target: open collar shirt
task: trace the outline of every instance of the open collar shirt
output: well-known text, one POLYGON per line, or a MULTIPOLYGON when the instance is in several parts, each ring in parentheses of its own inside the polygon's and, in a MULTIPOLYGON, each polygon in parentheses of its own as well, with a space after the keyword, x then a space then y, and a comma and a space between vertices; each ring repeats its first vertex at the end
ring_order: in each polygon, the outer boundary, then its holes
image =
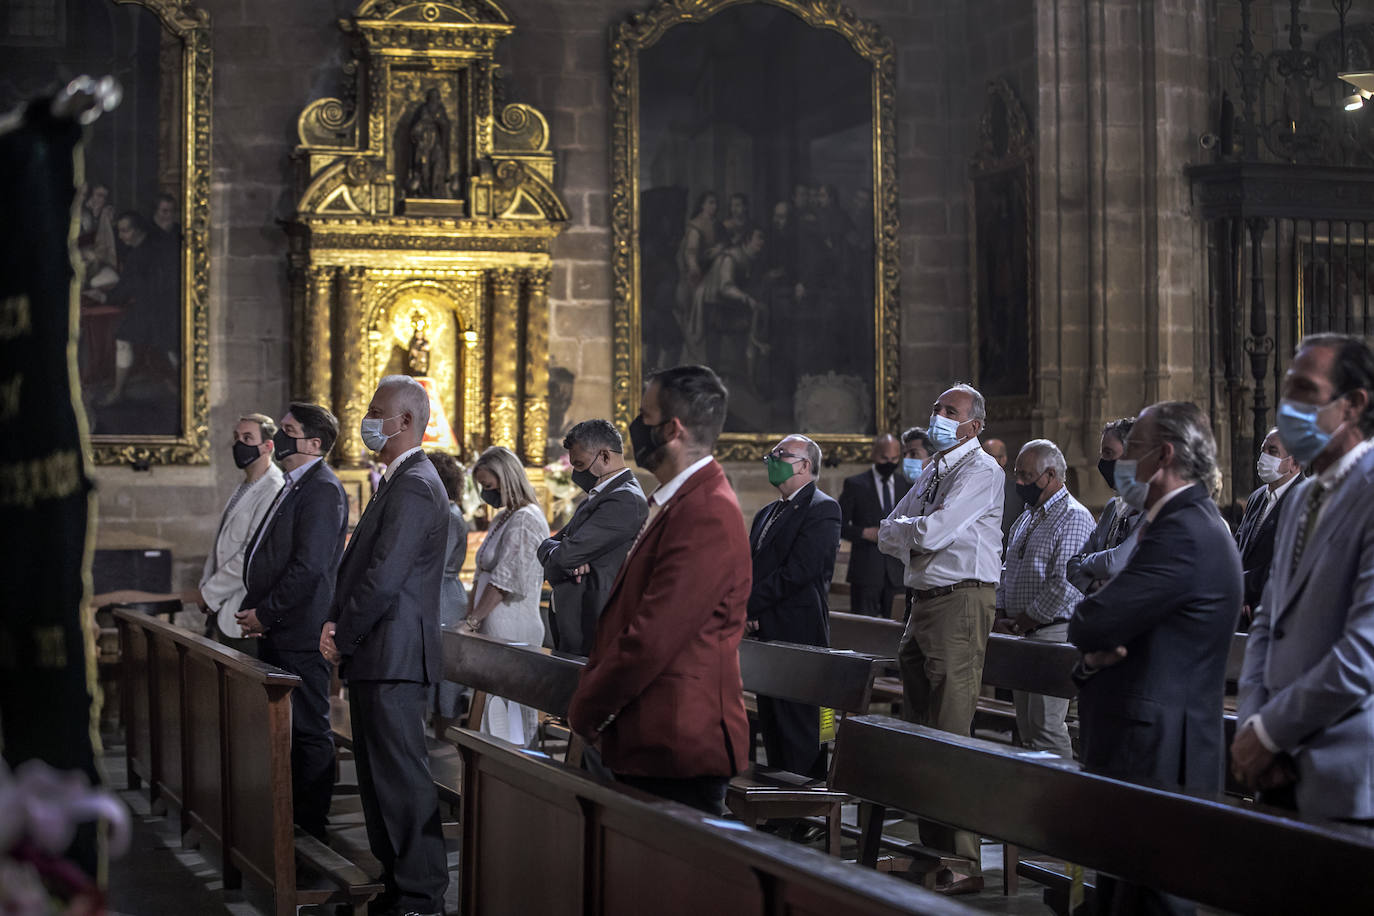
POLYGON ((1080 550, 1094 531, 1095 523, 1091 513, 1066 490, 1062 488, 1041 506, 1028 508, 1020 515, 1012 529, 997 593, 997 606, 1013 618, 1023 613, 1042 624, 1067 620, 1084 595, 1066 579, 1065 563, 1080 550))
POLYGON ((1000 578, 1003 533, 1001 525, 1006 475, 995 459, 982 450, 979 440, 974 437, 928 463, 922 474, 879 527, 879 551, 905 562, 905 585, 919 589, 951 586, 967 579, 995 584, 1000 578))

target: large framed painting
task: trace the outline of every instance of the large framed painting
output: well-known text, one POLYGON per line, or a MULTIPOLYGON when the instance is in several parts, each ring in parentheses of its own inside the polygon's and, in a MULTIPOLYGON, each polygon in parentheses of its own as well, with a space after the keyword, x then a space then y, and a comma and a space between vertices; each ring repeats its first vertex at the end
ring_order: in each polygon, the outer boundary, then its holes
POLYGON ((984 112, 981 117, 978 149, 970 163, 968 188, 971 282, 971 356, 976 384, 987 400, 989 414, 997 418, 1027 418, 1035 401, 1036 317, 1033 200, 1033 137, 1026 114, 1009 83, 1003 78, 988 83, 984 112))
POLYGON ((818 440, 832 458, 864 459, 874 432, 892 430, 899 421, 898 197, 896 179, 893 48, 878 29, 830 0, 677 0, 659 4, 619 25, 612 38, 612 206, 614 293, 614 395, 617 420, 627 425, 636 413, 642 381, 650 371, 685 363, 709 364, 731 391, 729 411, 716 454, 721 459, 759 458, 785 433, 803 432, 818 440))
POLYGON ((124 89, 121 106, 89 127, 84 149, 84 172, 75 205, 80 218, 73 252, 80 265, 78 369, 95 461, 108 464, 203 463, 209 462, 207 313, 210 122, 210 40, 208 15, 185 0, 11 0, 0 6, 0 111, 50 91, 79 75, 114 76, 124 89))

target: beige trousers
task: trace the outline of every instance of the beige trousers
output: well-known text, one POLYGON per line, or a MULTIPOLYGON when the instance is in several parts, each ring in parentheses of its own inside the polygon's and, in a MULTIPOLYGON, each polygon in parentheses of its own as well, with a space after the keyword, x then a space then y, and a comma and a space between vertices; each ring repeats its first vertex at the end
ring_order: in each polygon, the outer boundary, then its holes
MULTIPOLYGON (((1067 759, 1073 759, 1072 745, 1066 723, 1071 700, 1065 698, 1053 697, 1013 690, 1018 732, 1022 745, 1033 750, 1052 752, 1067 759)), ((1069 623, 1065 621, 1044 627, 1024 637, 1028 640, 1048 642, 1065 642, 1069 623)))

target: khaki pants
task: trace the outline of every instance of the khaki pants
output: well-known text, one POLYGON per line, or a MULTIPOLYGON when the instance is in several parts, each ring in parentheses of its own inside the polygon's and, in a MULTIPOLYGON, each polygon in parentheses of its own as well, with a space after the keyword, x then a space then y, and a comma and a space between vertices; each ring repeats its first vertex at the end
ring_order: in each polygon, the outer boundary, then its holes
MULTIPOLYGON (((903 717, 915 723, 965 736, 969 736, 980 690, 986 645, 995 615, 995 586, 986 585, 955 590, 947 595, 913 602, 910 617, 899 645, 898 656, 904 690, 903 717)), ((981 875, 979 836, 975 834, 922 820, 919 825, 923 844, 971 860, 970 874, 981 875)))
MULTIPOLYGON (((1053 752, 1068 760, 1073 758, 1072 746, 1066 723, 1066 719, 1071 700, 1065 698, 1053 697, 1013 690, 1018 732, 1022 745, 1033 750, 1053 752)), ((1064 621, 1044 627, 1024 637, 1028 640, 1048 642, 1062 642, 1066 641, 1068 622, 1064 621)))

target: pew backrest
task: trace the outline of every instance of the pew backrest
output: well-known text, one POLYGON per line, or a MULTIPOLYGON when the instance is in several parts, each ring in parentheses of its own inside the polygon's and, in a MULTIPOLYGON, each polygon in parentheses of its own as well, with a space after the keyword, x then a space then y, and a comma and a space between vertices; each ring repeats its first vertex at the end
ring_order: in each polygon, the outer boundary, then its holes
POLYGON ((859 653, 788 643, 745 639, 740 642, 739 657, 744 690, 763 696, 824 707, 845 713, 866 713, 870 701, 873 681, 883 660, 859 653))
POLYGON ((861 869, 811 849, 671 803, 597 783, 584 774, 464 729, 456 733, 466 781, 463 799, 461 858, 461 913, 523 913, 617 916, 650 912, 670 914, 723 913, 751 916, 784 912, 833 916, 924 914, 931 916, 969 916, 974 910, 898 879, 861 869))
POLYGON ((441 635, 446 679, 466 685, 478 691, 507 699, 553 715, 566 716, 568 706, 585 663, 583 659, 549 653, 537 646, 514 644, 479 635, 446 630, 441 635))
POLYGON ((1365 912, 1374 898, 1374 840, 1350 827, 1298 820, 1226 798, 1179 793, 1081 772, 1074 762, 955 735, 880 716, 848 717, 840 724, 831 786, 873 803, 972 830, 1228 911, 1267 914, 1365 912), (1281 875, 1303 875, 1302 881, 1284 880, 1281 875))

